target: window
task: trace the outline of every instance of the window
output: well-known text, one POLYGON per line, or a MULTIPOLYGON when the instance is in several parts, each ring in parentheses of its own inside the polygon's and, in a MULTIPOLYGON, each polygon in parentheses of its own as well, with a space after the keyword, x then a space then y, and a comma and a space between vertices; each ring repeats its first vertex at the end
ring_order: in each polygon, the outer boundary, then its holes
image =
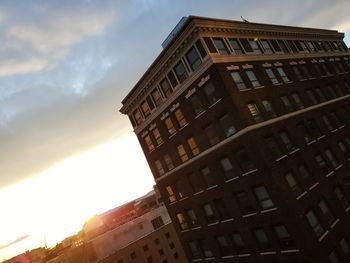
POLYGON ((149 249, 148 245, 144 245, 143 247, 143 251, 145 251, 145 252, 149 250, 149 249))
POLYGON ((227 114, 223 116, 219 119, 219 121, 220 125, 223 131, 224 131, 225 137, 229 137, 234 134, 236 133, 236 129, 233 124, 233 122, 229 115, 227 114))
POLYGON ((155 163, 156 168, 158 172, 158 173, 160 176, 164 174, 165 172, 163 168, 162 163, 161 164, 160 160, 156 160, 155 163))
POLYGON ((279 84, 280 82, 275 75, 272 69, 265 69, 266 74, 267 74, 271 81, 273 85, 279 84))
POLYGON ((157 90, 159 89, 154 89, 151 94, 152 97, 154 102, 156 105, 157 106, 161 105, 162 103, 162 98, 159 91, 157 90))
POLYGON ((318 206, 322 214, 326 220, 329 225, 330 225, 335 222, 335 218, 334 216, 329 208, 328 204, 324 201, 326 200, 320 200, 318 204, 318 206))
POLYGON ((229 39, 229 41, 236 55, 237 54, 242 54, 244 53, 241 45, 240 44, 237 39, 229 39))
POLYGON ((196 142, 194 138, 192 137, 188 139, 187 138, 187 142, 191 151, 193 156, 195 156, 199 154, 200 152, 200 151, 196 142))
POLYGON ((157 237, 154 241, 155 244, 158 245, 160 244, 160 241, 157 237))
POLYGON ((281 95, 281 100, 287 112, 290 112, 294 110, 294 108, 289 99, 286 95, 282 96, 281 95))
POLYGON ((175 202, 177 200, 172 187, 169 185, 165 187, 167 188, 166 189, 169 200, 169 202, 175 202))
POLYGON ((213 40, 216 47, 219 53, 223 55, 228 54, 229 54, 228 50, 225 44, 223 39, 219 38, 214 38, 213 40))
POLYGON ((165 154, 167 155, 164 155, 164 161, 169 171, 173 169, 174 167, 174 165, 171 158, 169 154, 165 154))
POLYGON ((136 121, 137 125, 141 124, 142 122, 142 116, 140 111, 138 110, 140 109, 136 109, 133 113, 134 120, 136 121))
POLYGON ((195 173, 192 173, 188 175, 188 178, 190 182, 190 184, 194 193, 197 193, 203 190, 204 189, 204 185, 201 177, 195 173))
POLYGON ((220 249, 221 255, 224 256, 229 254, 230 252, 230 246, 229 242, 225 236, 221 235, 216 237, 216 240, 220 249))
POLYGON ((225 177, 227 180, 230 179, 234 178, 233 166, 229 158, 227 157, 224 158, 220 160, 220 164, 224 172, 225 177))
POLYGON ((179 223, 181 229, 184 230, 188 229, 188 225, 184 216, 183 213, 178 213, 177 212, 176 217, 179 223))
POLYGON ((328 148, 325 151, 325 155, 332 167, 335 168, 339 165, 338 162, 334 156, 333 152, 328 148))
POLYGON ((304 42, 305 41, 299 41, 300 47, 301 45, 302 51, 303 51, 307 53, 309 53, 309 51, 307 47, 304 42))
POLYGON ((194 94, 190 99, 191 104, 194 111, 195 115, 199 115, 201 113, 205 110, 201 99, 198 94, 194 94))
POLYGON ((269 136, 271 137, 266 137, 266 143, 269 154, 271 155, 273 159, 277 159, 283 156, 284 155, 281 148, 280 147, 275 140, 273 136, 269 136))
POLYGON ((165 119, 165 124, 167 128, 170 135, 172 135, 176 133, 176 130, 173 123, 171 118, 169 117, 165 119))
POLYGON ((267 118, 273 118, 277 116, 277 115, 272 106, 271 102, 267 100, 263 100, 262 103, 263 106, 266 113, 267 118))
POLYGON ((179 61, 177 65, 174 68, 175 73, 180 83, 181 83, 185 80, 187 79, 188 75, 188 74, 185 68, 183 63, 181 62, 183 61, 179 61))
POLYGON ((314 178, 313 177, 310 173, 306 166, 303 164, 299 164, 297 168, 300 175, 305 185, 308 187, 312 186, 315 182, 314 178))
POLYGON ((150 136, 148 134, 145 138, 146 146, 147 144, 148 149, 150 152, 154 150, 155 148, 150 136))
POLYGON ((264 229, 260 228, 261 229, 255 229, 254 232, 255 237, 261 249, 268 249, 272 246, 268 238, 264 229))
POLYGON ((181 179, 180 179, 176 182, 176 186, 177 194, 179 199, 182 199, 188 196, 189 193, 188 188, 187 180, 183 178, 181 179))
POLYGON ((264 210, 267 209, 274 207, 274 204, 270 198, 268 193, 265 187, 264 186, 254 187, 254 193, 258 201, 261 208, 262 209, 264 210))
POLYGON ((287 229, 284 225, 278 225, 273 227, 274 232, 279 241, 279 242, 282 246, 283 247, 290 247, 292 244, 292 240, 290 235, 287 229))
POLYGON ((174 74, 173 71, 169 71, 169 74, 168 72, 167 76, 171 84, 172 88, 175 88, 177 86, 178 82, 176 79, 174 74))
POLYGON ((243 250, 245 248, 245 244, 240 233, 232 233, 231 236, 232 242, 235 247, 238 251, 243 250))
POLYGON ((340 242, 340 247, 344 254, 347 255, 350 253, 350 249, 348 241, 345 237, 341 239, 340 242))
POLYGON ((298 196, 303 193, 303 191, 301 187, 296 180, 296 179, 292 171, 290 171, 285 174, 285 178, 289 186, 295 195, 296 196, 298 196))
POLYGON ((215 103, 215 102, 219 100, 219 98, 216 91, 215 87, 212 82, 210 82, 206 84, 203 89, 207 99, 211 105, 215 103))
POLYGON ((255 122, 260 122, 264 120, 256 104, 257 103, 250 103, 248 104, 247 105, 248 109, 250 112, 255 122))
POLYGON ((286 83, 291 81, 289 79, 282 67, 277 67, 277 69, 276 67, 277 71, 285 84, 286 83))
POLYGON ((310 41, 308 41, 306 42, 311 52, 316 52, 316 50, 312 42, 310 41))
POLYGON ((290 94, 292 95, 292 99, 293 98, 296 105, 298 109, 303 109, 305 107, 299 95, 300 94, 294 93, 290 94))
POLYGON ((154 229, 157 229, 164 225, 164 224, 163 220, 161 216, 159 216, 157 217, 152 220, 151 221, 152 224, 154 229))
POLYGON ((204 129, 204 131, 209 141, 210 146, 212 146, 216 144, 220 141, 220 139, 217 133, 215 126, 212 124, 208 126, 204 129))
POLYGON ((318 238, 324 233, 324 229, 322 225, 320 223, 314 212, 311 210, 306 214, 306 218, 314 232, 318 238))
POLYGON ((205 168, 200 169, 200 172, 203 178, 206 185, 206 187, 210 187, 216 184, 215 179, 213 175, 208 167, 203 167, 205 168))
POLYGON ((202 44, 201 40, 199 38, 196 42, 196 46, 202 58, 205 58, 207 55, 207 53, 202 44))
POLYGON ((316 162, 322 171, 327 172, 331 171, 330 170, 330 169, 327 163, 323 157, 321 156, 323 155, 318 154, 314 156, 314 158, 316 162))
POLYGON ((323 121, 329 131, 335 130, 334 129, 334 128, 328 117, 325 115, 323 115, 322 118, 323 121))
POLYGON ((253 39, 250 39, 248 40, 250 45, 252 49, 255 54, 260 54, 262 53, 257 40, 253 39))
POLYGON ((326 99, 324 95, 324 94, 320 88, 315 88, 315 91, 317 96, 319 100, 319 101, 324 102, 326 99))
MULTIPOLYGON (((164 250, 163 249, 159 249, 158 251, 159 255, 164 255, 164 250)), ((164 261, 163 260, 163 262, 164 262, 164 261)))
POLYGON ((246 70, 245 72, 247 76, 250 81, 252 86, 256 88, 261 86, 260 82, 259 82, 254 73, 252 70, 246 70))
POLYGON ((288 152, 289 151, 290 152, 296 149, 292 142, 291 141, 288 135, 285 131, 281 131, 280 133, 279 131, 279 135, 281 139, 281 140, 286 148, 288 152))
POLYGON ((346 146, 343 141, 339 140, 341 141, 336 142, 338 143, 338 146, 342 152, 345 156, 349 156, 349 152, 347 147, 346 146))
POLYGON ((178 154, 182 162, 184 162, 188 160, 189 158, 187 154, 183 145, 181 143, 177 148, 178 154))
POLYGON ((212 258, 214 255, 212 251, 212 247, 209 241, 209 240, 204 239, 206 240, 200 240, 200 245, 201 247, 205 258, 212 258))
POLYGON ((310 143, 312 140, 312 136, 309 132, 307 128, 303 123, 300 123, 296 125, 297 129, 299 132, 299 133, 302 137, 305 143, 310 143))
POLYGON ((309 89, 310 90, 306 90, 306 92, 310 100, 312 105, 317 104, 318 102, 318 100, 317 100, 313 91, 309 89))
POLYGON ((178 123, 180 127, 180 128, 184 127, 187 123, 186 119, 183 114, 181 110, 182 109, 177 109, 174 113, 175 116, 178 123))
POLYGON ((189 63, 192 70, 193 71, 197 69, 201 64, 202 63, 200 58, 199 55, 194 47, 193 47, 187 52, 186 56, 187 60, 189 63))
POLYGON ((344 195, 341 189, 339 188, 341 187, 336 187, 334 190, 335 195, 336 197, 340 202, 343 208, 346 209, 350 206, 350 204, 348 200, 344 195))
POLYGON ((341 263, 341 262, 337 253, 335 250, 332 250, 328 257, 329 261, 332 263, 341 263))
POLYGON ((282 40, 277 40, 278 43, 284 53, 289 53, 289 51, 284 41, 282 40))
POLYGON ((236 193, 235 195, 240 209, 242 214, 244 215, 249 214, 253 212, 254 212, 254 208, 248 195, 245 191, 241 191, 243 192, 236 193))
POLYGON ((134 252, 133 251, 130 255, 130 257, 132 260, 136 258, 136 253, 134 252))
POLYGON ((292 66, 292 68, 296 76, 299 81, 302 81, 306 79, 305 77, 300 71, 297 66, 292 66))
POLYGON ((153 262, 153 260, 152 256, 148 256, 147 258, 147 262, 149 263, 153 262))
POLYGON ((155 139, 157 143, 157 145, 159 145, 163 143, 163 140, 158 129, 156 127, 152 132, 155 139))
POLYGON ((208 223, 216 222, 217 221, 217 217, 216 216, 213 208, 211 204, 209 203, 207 203, 203 205, 202 204, 202 208, 206 217, 208 223))
POLYGON ((231 218, 231 213, 227 207, 223 199, 219 198, 221 199, 218 199, 214 200, 215 207, 218 213, 221 220, 225 220, 226 219, 231 218))
POLYGON ((189 223, 191 227, 193 227, 199 224, 198 223, 198 222, 196 214, 194 210, 192 209, 188 209, 186 212, 187 215, 189 219, 189 223))
POLYGON ((252 171, 256 169, 255 165, 252 160, 251 157, 246 149, 241 149, 235 153, 235 158, 243 173, 246 173, 252 171))
POLYGON ((264 50, 264 53, 268 54, 272 54, 273 52, 273 51, 268 41, 269 40, 260 40, 260 44, 261 43, 264 50))
POLYGON ((165 77, 160 83, 161 90, 162 90, 164 95, 168 98, 172 93, 173 92, 168 80, 165 77))
POLYGON ((201 251, 197 243, 198 242, 192 241, 191 240, 188 244, 190 249, 191 254, 193 259, 200 258, 201 256, 201 251))
POLYGON ((243 90, 247 89, 247 88, 244 82, 239 73, 240 72, 231 72, 231 76, 235 83, 239 91, 243 90))
POLYGON ((322 134, 320 130, 320 129, 317 124, 314 120, 311 119, 307 121, 307 125, 312 134, 314 138, 319 138, 322 134))
POLYGON ((146 117, 150 115, 151 111, 147 102, 148 101, 143 101, 141 104, 141 108, 144 115, 146 117))
POLYGON ((117 263, 121 263, 125 262, 121 259, 117 261, 117 263))

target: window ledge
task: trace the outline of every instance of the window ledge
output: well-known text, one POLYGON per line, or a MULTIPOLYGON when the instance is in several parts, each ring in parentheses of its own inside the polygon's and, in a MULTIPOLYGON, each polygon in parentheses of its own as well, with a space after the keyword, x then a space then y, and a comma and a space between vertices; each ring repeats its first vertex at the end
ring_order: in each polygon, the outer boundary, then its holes
POLYGON ((307 191, 304 191, 304 192, 295 198, 298 200, 300 199, 307 194, 307 191))
POLYGON ((172 201, 174 202, 170 202, 169 205, 173 205, 177 203, 177 201, 172 201))
POLYGON ((203 110, 203 111, 196 115, 195 118, 196 119, 203 115, 206 111, 207 110, 203 110))
POLYGON ((329 231, 328 230, 317 240, 320 242, 328 235, 329 231))
POLYGON ((252 255, 248 253, 247 253, 245 254, 238 254, 238 257, 247 257, 252 255))
POLYGON ((338 127, 338 129, 342 129, 347 125, 342 125, 338 127))
POLYGON ((240 177, 237 176, 232 178, 231 178, 225 181, 227 183, 231 182, 238 179, 240 177))
POLYGON ((270 212, 275 211, 279 208, 276 207, 273 207, 273 208, 262 210, 260 212, 261 214, 270 212))
POLYGON ((185 229, 180 231, 183 233, 188 232, 191 230, 189 229, 185 229))
POLYGON ((309 142, 308 141, 307 145, 310 145, 316 142, 316 140, 313 140, 309 142))
POLYGON ((169 140, 170 139, 176 135, 177 133, 177 131, 174 132, 174 133, 169 136, 169 140))
POLYGON ((317 140, 321 140, 321 139, 325 138, 325 135, 323 135, 319 137, 318 136, 317 140))
POLYGON ((231 219, 222 220, 221 223, 231 222, 234 221, 234 218, 229 218, 231 219))
POLYGON ((259 87, 254 87, 254 89, 261 89, 266 87, 264 86, 257 86, 259 87))
POLYGON ((200 258, 196 259, 193 259, 193 262, 199 262, 203 260, 200 258))
POLYGON ((184 197, 178 200, 181 201, 183 201, 189 198, 188 197, 187 195, 186 197, 184 197))
POLYGON ((286 155, 284 155, 276 159, 277 162, 282 160, 288 156, 286 155))
POLYGON ((284 83, 280 82, 272 85, 277 86, 284 85, 282 84, 284 83))
POLYGON ((201 229, 201 226, 196 227, 190 229, 193 230, 201 229))
POLYGON ((211 186, 207 188, 206 189, 206 190, 210 190, 215 188, 219 186, 218 185, 214 185, 212 186, 211 186))
POLYGON ((331 228, 333 229, 340 220, 339 218, 335 220, 330 227, 331 228))
POLYGON ((345 211, 348 212, 350 211, 350 206, 348 207, 347 207, 345 211))
POLYGON ((225 256, 220 257, 223 259, 234 258, 234 255, 229 255, 225 256))
POLYGON ((300 149, 301 148, 297 148, 293 150, 288 154, 292 154, 299 151, 300 149))
POLYGON ((202 190, 200 191, 195 193, 192 195, 196 195, 200 194, 204 192, 204 190, 202 190))
POLYGON ((325 177, 327 178, 336 172, 334 171, 329 172, 328 175, 327 173, 325 177))
POLYGON ((309 186, 309 190, 311 190, 315 188, 315 187, 319 185, 319 182, 317 182, 314 184, 310 187, 309 186))
POLYGON ((330 132, 333 133, 335 132, 338 131, 337 127, 336 129, 334 129, 330 132))
POLYGON ((185 124, 185 125, 179 128, 179 131, 183 129, 187 126, 188 126, 188 123, 185 124))
POLYGON ((343 164, 341 164, 339 165, 335 168, 336 171, 343 167, 343 164))
POLYGON ((257 171, 258 171, 258 169, 254 169, 250 171, 242 174, 242 176, 245 176, 253 173, 257 171))
POLYGON ((220 223, 218 222, 212 222, 214 223, 207 224, 207 226, 211 226, 218 225, 220 223))
POLYGON ((280 251, 281 254, 290 253, 296 253, 301 251, 298 249, 291 249, 289 250, 284 250, 280 251))
POLYGON ((258 253, 261 255, 274 255, 278 253, 275 251, 270 251, 268 252, 264 252, 258 253))
POLYGON ((223 99, 221 98, 219 99, 210 105, 209 108, 212 108, 213 107, 223 99))
POLYGON ((255 211, 254 213, 246 214, 247 215, 242 215, 242 218, 245 218, 257 215, 257 214, 255 211))
POLYGON ((208 257, 204 258, 205 261, 214 260, 216 258, 212 257, 208 257))

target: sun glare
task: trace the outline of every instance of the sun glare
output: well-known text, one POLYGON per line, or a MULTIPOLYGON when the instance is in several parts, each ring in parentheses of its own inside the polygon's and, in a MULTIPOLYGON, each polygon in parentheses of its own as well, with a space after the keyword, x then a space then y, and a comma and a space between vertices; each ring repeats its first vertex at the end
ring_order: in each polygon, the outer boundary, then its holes
POLYGON ((86 220, 95 214, 103 212, 140 196, 151 190, 154 183, 152 176, 135 135, 131 133, 127 133, 115 140, 91 150, 69 158, 55 165, 46 171, 35 177, 0 191, 2 214, 0 229, 0 246, 7 244, 24 235, 30 235, 29 237, 6 248, 0 249, 0 259, 39 246, 43 246, 46 240, 50 247, 66 237, 79 231, 86 220))

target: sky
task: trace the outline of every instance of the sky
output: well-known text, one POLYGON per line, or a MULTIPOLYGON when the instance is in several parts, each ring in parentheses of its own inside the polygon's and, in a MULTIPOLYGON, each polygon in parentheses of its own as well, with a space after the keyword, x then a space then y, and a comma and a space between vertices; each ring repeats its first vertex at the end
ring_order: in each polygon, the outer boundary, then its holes
POLYGON ((346 33, 345 43, 350 47, 350 1, 346 0, 243 0, 127 0, 103 0, 69 0, 33 1, 5 0, 0 2, 0 212, 0 260, 11 257, 28 249, 44 245, 45 240, 50 247, 79 230, 86 219, 145 194, 152 189, 154 182, 141 149, 126 116, 119 113, 123 99, 161 51, 161 44, 182 16, 194 15, 239 20, 241 16, 250 21, 256 22, 333 29, 346 33))

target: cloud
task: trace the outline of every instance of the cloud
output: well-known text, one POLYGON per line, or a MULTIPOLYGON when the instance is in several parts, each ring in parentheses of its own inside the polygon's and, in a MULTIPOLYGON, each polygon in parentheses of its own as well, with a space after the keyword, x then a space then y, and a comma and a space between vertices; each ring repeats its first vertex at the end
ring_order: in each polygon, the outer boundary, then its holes
POLYGON ((24 235, 17 238, 15 240, 3 245, 0 245, 0 250, 3 249, 4 249, 11 246, 24 240, 30 237, 30 235, 26 234, 28 235, 24 235))
POLYGON ((24 19, 16 21, 11 20, 7 22, 6 27, 0 39, 1 48, 0 49, 0 58, 11 56, 11 60, 1 61, 0 66, 1 71, 0 76, 8 76, 22 74, 26 74, 54 68, 58 61, 63 59, 68 55, 72 48, 86 39, 92 37, 102 34, 115 18, 115 11, 108 9, 93 7, 74 6, 57 9, 46 7, 44 12, 40 9, 32 7, 32 12, 36 15, 36 19, 24 19))

